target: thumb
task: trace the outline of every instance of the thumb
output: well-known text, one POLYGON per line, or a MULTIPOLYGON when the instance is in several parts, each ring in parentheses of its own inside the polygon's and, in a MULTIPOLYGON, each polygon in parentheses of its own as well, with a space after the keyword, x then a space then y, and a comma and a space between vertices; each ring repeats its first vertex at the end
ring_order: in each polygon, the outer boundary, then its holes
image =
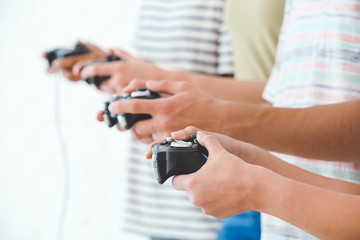
POLYGON ((166 93, 171 94, 173 95, 182 91, 184 91, 189 90, 188 83, 179 81, 173 81, 167 80, 157 81, 151 80, 146 82, 146 87, 151 90, 155 92, 166 93))
POLYGON ((122 60, 126 60, 137 59, 125 51, 121 49, 117 48, 115 49, 114 50, 114 54, 121 58, 122 60))
POLYGON ((223 147, 220 143, 216 137, 217 136, 205 134, 204 132, 198 131, 197 134, 197 139, 201 145, 205 147, 208 151, 209 152, 209 156, 216 154, 217 154, 225 149, 223 147))

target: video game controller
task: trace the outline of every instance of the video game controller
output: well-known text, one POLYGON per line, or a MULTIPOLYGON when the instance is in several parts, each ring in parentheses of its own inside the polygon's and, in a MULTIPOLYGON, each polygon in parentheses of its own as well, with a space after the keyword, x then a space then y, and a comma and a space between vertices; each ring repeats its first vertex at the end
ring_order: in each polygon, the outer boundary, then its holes
MULTIPOLYGON (((105 59, 93 61, 86 64, 87 65, 82 66, 81 71, 88 66, 103 63, 116 61, 120 61, 121 60, 118 56, 112 55, 110 55, 105 58, 105 59)), ((103 81, 104 81, 110 78, 110 76, 95 76, 91 77, 84 80, 90 85, 93 84, 97 87, 99 87, 103 81)))
POLYGON ((163 184, 169 177, 176 175, 189 174, 198 171, 205 163, 207 161, 208 153, 207 149, 201 145, 199 143, 196 138, 196 134, 192 134, 189 141, 174 140, 172 137, 168 138, 159 144, 153 146, 152 151, 152 158, 151 162, 154 176, 159 184, 163 184))
POLYGON ((82 55, 85 54, 90 53, 90 51, 84 44, 78 43, 75 47, 74 49, 67 49, 61 48, 55 49, 51 51, 46 52, 46 57, 50 66, 55 59, 60 58, 64 58, 70 56, 82 55))
POLYGON ((103 115, 104 121, 111 129, 115 124, 119 123, 123 129, 129 129, 137 122, 143 120, 150 119, 152 115, 146 114, 133 114, 129 113, 117 114, 111 113, 108 108, 110 104, 116 101, 121 101, 135 99, 154 99, 162 97, 160 94, 152 91, 145 88, 140 88, 129 94, 119 94, 112 98, 108 101, 104 103, 103 115))

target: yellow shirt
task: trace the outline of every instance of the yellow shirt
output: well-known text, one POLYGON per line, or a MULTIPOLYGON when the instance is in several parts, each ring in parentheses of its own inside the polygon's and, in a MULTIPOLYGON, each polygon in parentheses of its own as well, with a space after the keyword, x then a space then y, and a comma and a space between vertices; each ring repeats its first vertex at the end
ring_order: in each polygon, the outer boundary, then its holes
POLYGON ((244 80, 257 80, 266 81, 270 74, 274 63, 277 43, 283 17, 284 7, 285 0, 227 0, 225 7, 225 19, 230 35, 232 43, 235 69, 235 77, 244 80))

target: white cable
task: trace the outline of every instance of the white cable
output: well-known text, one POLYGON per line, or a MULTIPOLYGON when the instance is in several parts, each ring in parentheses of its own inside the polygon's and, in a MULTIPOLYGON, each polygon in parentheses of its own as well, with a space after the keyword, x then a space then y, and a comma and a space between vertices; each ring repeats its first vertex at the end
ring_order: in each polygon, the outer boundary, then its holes
POLYGON ((63 164, 64 177, 63 190, 63 196, 61 204, 61 208, 58 220, 57 235, 57 240, 63 240, 64 231, 67 213, 70 196, 70 164, 67 150, 65 140, 63 134, 61 118, 61 77, 58 73, 56 75, 54 87, 54 112, 56 131, 60 152, 61 157, 63 164))

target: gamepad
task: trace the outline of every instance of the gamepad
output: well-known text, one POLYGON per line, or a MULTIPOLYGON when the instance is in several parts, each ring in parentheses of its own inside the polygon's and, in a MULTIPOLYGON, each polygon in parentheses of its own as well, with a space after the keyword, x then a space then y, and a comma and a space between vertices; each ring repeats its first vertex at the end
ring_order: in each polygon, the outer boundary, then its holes
POLYGON ((108 101, 104 103, 103 115, 104 121, 110 128, 114 126, 118 122, 123 129, 129 129, 137 122, 143 120, 150 119, 152 115, 146 114, 133 114, 129 113, 117 114, 111 113, 108 108, 110 104, 116 101, 121 101, 135 99, 154 99, 162 97, 160 94, 152 91, 145 88, 140 88, 135 91, 129 94, 119 94, 112 98, 108 101))
MULTIPOLYGON (((112 55, 110 55, 105 58, 105 59, 93 61, 88 63, 83 66, 82 66, 81 70, 82 70, 88 66, 103 63, 116 61, 120 61, 121 60, 118 56, 112 55)), ((89 84, 93 84, 97 87, 99 87, 103 81, 104 81, 110 78, 110 76, 95 76, 91 77, 84 80, 89 84)))
POLYGON ((58 48, 51 51, 46 52, 46 54, 45 54, 49 64, 50 67, 52 63, 55 59, 60 58, 64 58, 70 56, 82 55, 85 54, 90 53, 90 50, 83 44, 80 43, 76 44, 76 45, 74 49, 72 49, 58 48))
POLYGON ((198 171, 205 163, 207 161, 208 153, 207 149, 198 143, 195 134, 191 136, 189 141, 174 140, 173 138, 168 138, 159 144, 153 146, 152 151, 152 160, 151 160, 154 177, 155 177, 159 184, 163 184, 169 177, 176 175, 189 174, 198 171))

